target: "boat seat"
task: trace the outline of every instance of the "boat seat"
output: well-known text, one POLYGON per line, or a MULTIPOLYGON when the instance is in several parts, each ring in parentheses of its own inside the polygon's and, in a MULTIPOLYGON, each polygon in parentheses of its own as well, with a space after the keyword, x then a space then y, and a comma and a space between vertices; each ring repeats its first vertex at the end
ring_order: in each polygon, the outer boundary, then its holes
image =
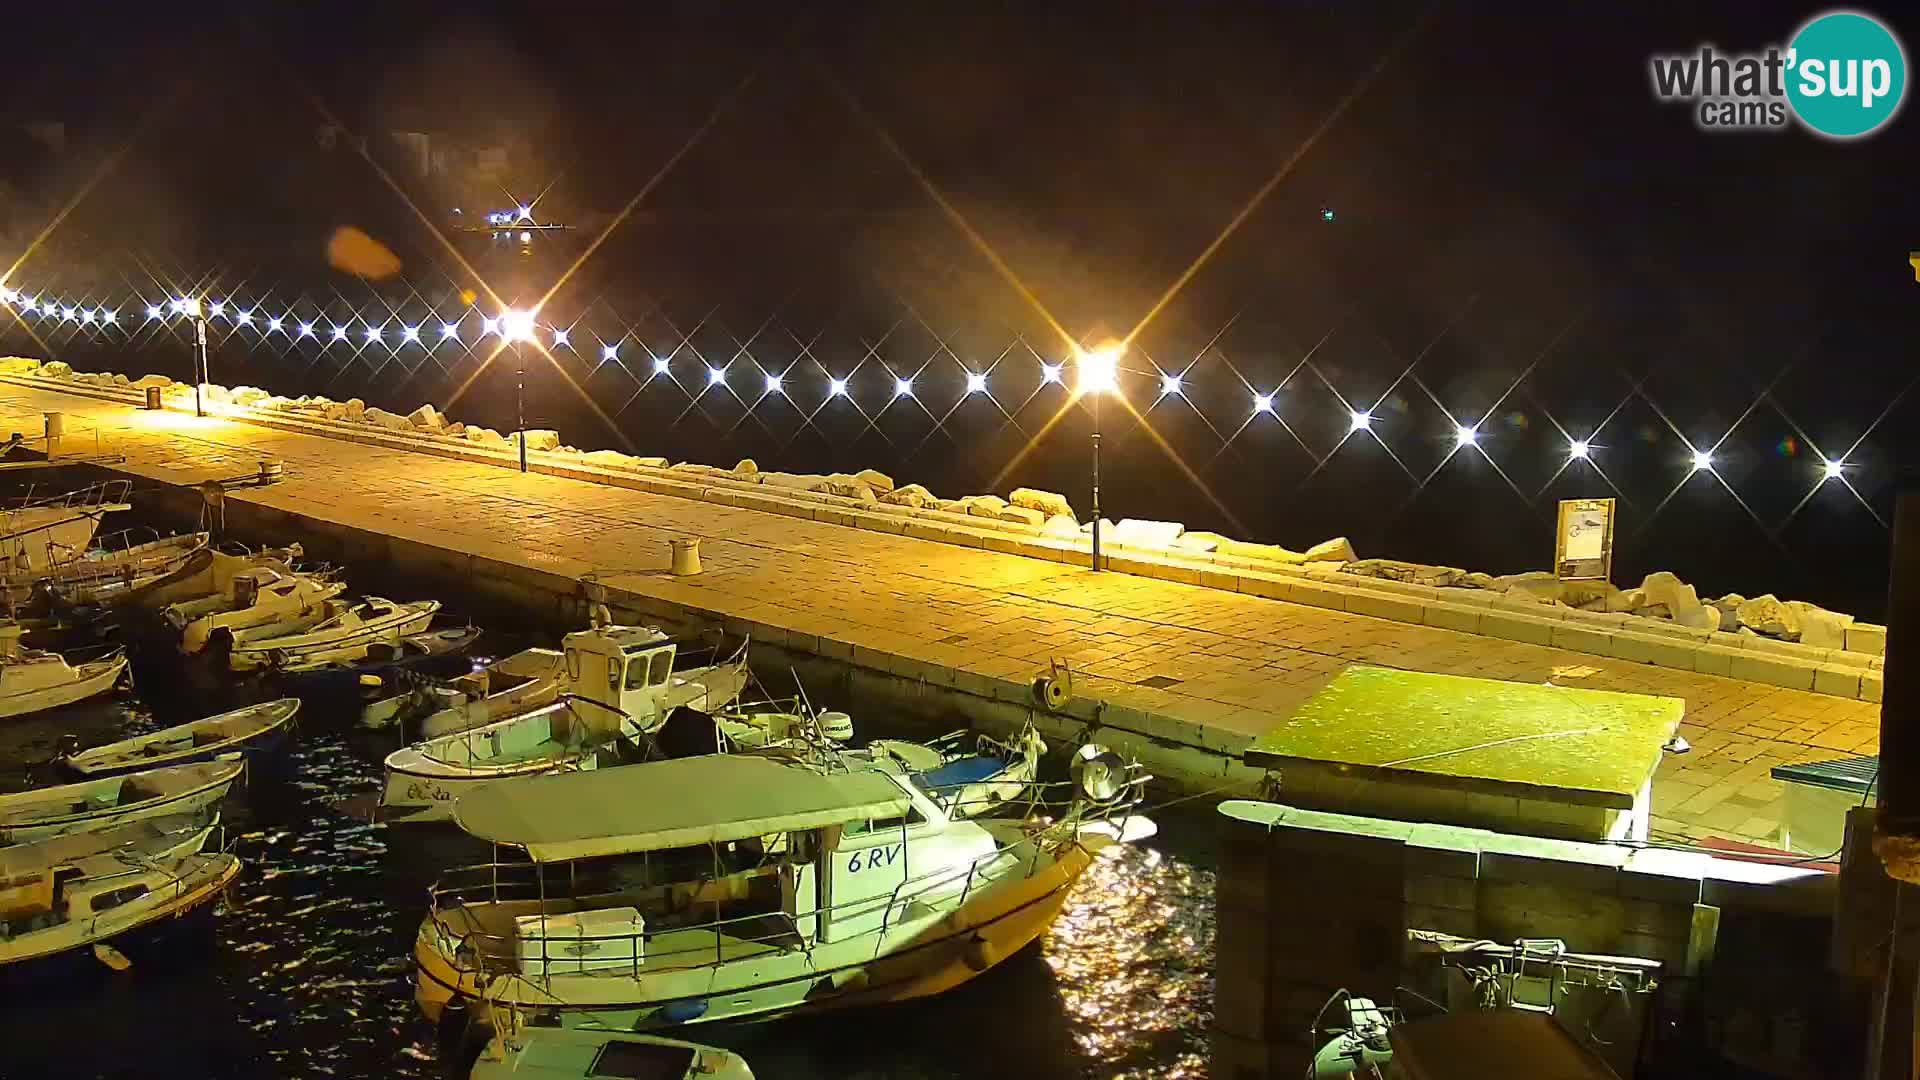
POLYGON ((192 737, 192 746, 201 747, 215 745, 228 741, 228 737, 220 733, 202 732, 195 732, 192 737))
POLYGON ((922 773, 920 779, 926 787, 936 790, 955 788, 989 779, 1001 772, 1007 764, 999 758, 983 755, 977 755, 956 760, 922 773))

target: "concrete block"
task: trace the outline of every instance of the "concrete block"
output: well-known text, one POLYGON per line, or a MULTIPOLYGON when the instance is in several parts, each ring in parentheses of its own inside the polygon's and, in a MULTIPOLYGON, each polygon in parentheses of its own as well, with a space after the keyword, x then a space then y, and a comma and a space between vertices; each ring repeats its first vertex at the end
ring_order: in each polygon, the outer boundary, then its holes
POLYGON ((1829 651, 1826 662, 1833 664, 1864 670, 1869 668, 1874 658, 1866 654, 1837 649, 1829 651))
POLYGON ((1481 633, 1487 636, 1542 645, 1552 645, 1552 635, 1556 620, 1552 620, 1513 613, 1509 610, 1494 608, 1484 614, 1481 621, 1481 633))
POLYGON ((1610 636, 1609 645, 1612 656, 1633 662, 1650 664, 1682 670, 1694 670, 1696 646, 1667 637, 1630 631, 1621 631, 1610 636))
MULTIPOLYGON (((1613 895, 1617 890, 1620 864, 1624 861, 1627 850, 1621 847, 1617 858, 1609 858, 1597 853, 1582 853, 1584 857, 1543 856, 1539 857, 1495 851, 1483 851, 1480 863, 1481 880, 1519 883, 1600 895, 1613 895)), ((1595 849, 1599 845, 1568 845, 1595 849)))
POLYGON ((1626 898, 1652 901, 1667 904, 1692 904, 1699 901, 1702 890, 1701 880, 1714 857, 1701 852, 1686 852, 1655 848, 1633 850, 1623 865, 1617 882, 1620 895, 1626 898))
POLYGON ((1418 599, 1364 590, 1356 590, 1347 597, 1345 610, 1351 613, 1418 625, 1423 621, 1423 603, 1418 599))
POLYGON ((1405 879, 1403 897, 1408 905, 1471 911, 1476 908, 1478 885, 1474 879, 1409 873, 1405 879))
POLYGON ((1871 669, 1861 674, 1859 700, 1877 703, 1883 701, 1884 675, 1883 671, 1871 669))
POLYGON ((1860 697, 1861 677, 1865 669, 1839 664, 1825 663, 1819 665, 1814 671, 1813 690, 1818 693, 1854 699, 1860 697))
POLYGON ((1800 660, 1807 662, 1824 662, 1831 650, 1809 646, 1796 642, 1783 641, 1761 636, 1743 638, 1745 651, 1800 660))
POLYGON ((1339 611, 1346 610, 1347 595, 1354 591, 1315 582, 1303 580, 1289 583, 1286 598, 1291 602, 1339 611))
POLYGON ((1551 643, 1554 647, 1604 656, 1611 655, 1610 648, 1611 633, 1602 629, 1577 624, 1573 622, 1563 621, 1551 629, 1551 643))
POLYGON ((1422 624, 1429 626, 1473 634, 1480 634, 1485 608, 1447 602, 1435 601, 1422 607, 1422 624))
POLYGON ((1534 602, 1504 595, 1496 594, 1490 602, 1490 607, 1497 611, 1513 613, 1556 621, 1564 620, 1566 609, 1554 604, 1534 602))
POLYGON ((1881 625, 1857 622, 1847 626, 1845 630, 1845 651, 1866 654, 1872 656, 1884 656, 1887 632, 1887 628, 1881 625))
POLYGON ((1753 652, 1742 651, 1731 658, 1729 674, 1734 678, 1792 689, 1812 690, 1815 669, 1812 664, 1753 652))
POLYGON ((1744 650, 1732 649, 1717 645, 1705 645, 1694 650, 1694 670, 1700 673, 1728 677, 1732 677, 1732 661, 1744 654, 1744 650))
POLYGON ((1236 576, 1236 591, 1249 595, 1278 600, 1290 600, 1289 592, 1293 582, 1262 574, 1245 574, 1236 576))
POLYGON ((1407 835, 1405 856, 1408 873, 1434 875, 1471 879, 1479 875, 1480 840, 1485 834, 1479 830, 1445 825, 1419 824, 1407 835))

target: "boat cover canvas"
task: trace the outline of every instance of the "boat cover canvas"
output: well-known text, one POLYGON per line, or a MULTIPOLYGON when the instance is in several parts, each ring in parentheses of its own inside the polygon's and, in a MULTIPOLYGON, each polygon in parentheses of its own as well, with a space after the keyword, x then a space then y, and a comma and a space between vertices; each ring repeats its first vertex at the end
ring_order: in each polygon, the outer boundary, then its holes
POLYGON ((831 774, 752 756, 714 755, 589 771, 493 781, 459 798, 454 818, 466 832, 489 841, 523 848, 534 861, 545 862, 685 847, 823 827, 859 819, 901 817, 907 812, 911 800, 891 777, 873 770, 831 774))

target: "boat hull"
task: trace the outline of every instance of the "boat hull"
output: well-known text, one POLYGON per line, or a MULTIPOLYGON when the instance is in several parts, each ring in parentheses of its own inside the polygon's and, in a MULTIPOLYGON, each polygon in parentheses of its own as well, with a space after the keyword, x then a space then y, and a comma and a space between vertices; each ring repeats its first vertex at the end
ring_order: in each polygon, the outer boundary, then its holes
POLYGON ((110 691, 126 669, 127 658, 120 656, 99 665, 82 665, 77 671, 81 677, 67 683, 10 694, 0 695, 0 720, 28 715, 75 703, 110 691))
POLYGON ((146 761, 135 760, 94 765, 65 758, 56 759, 55 765, 64 773, 81 780, 123 775, 159 767, 205 763, 221 757, 238 754, 243 758, 249 775, 274 774, 284 770, 287 752, 297 731, 297 713, 269 727, 240 739, 185 751, 146 761))
POLYGON ((122 924, 100 918, 83 927, 72 922, 0 942, 0 987, 28 989, 40 987, 47 978, 101 969, 100 961, 91 952, 93 946, 103 944, 134 951, 155 946, 210 919, 216 903, 239 874, 242 864, 235 856, 217 855, 207 872, 198 874, 182 895, 129 914, 122 924))
POLYGON ((222 801, 241 773, 237 769, 229 776, 192 789, 126 806, 11 826, 0 824, 0 845, 26 843, 76 832, 96 831, 149 818, 169 815, 201 813, 222 801))
POLYGON ((814 946, 814 958, 795 971, 733 985, 716 985, 697 997, 645 998, 641 980, 620 973, 568 981, 568 990, 592 988, 592 996, 571 994, 519 978, 495 978, 484 996, 474 972, 458 970, 435 944, 435 928, 430 914, 415 941, 416 1004, 435 1025, 456 1016, 490 1026, 493 1009, 513 1009, 570 1027, 590 1024, 631 1031, 661 1031, 700 1022, 757 1019, 915 998, 944 992, 986 972, 1038 939, 1057 917, 1071 889, 1092 859, 1086 847, 1074 843, 1061 851, 1053 863, 1029 877, 975 897, 878 958, 847 953, 843 963, 817 963, 830 946, 814 946))
POLYGON ((418 773, 391 766, 387 766, 381 806, 381 815, 409 823, 451 823, 455 804, 461 795, 497 780, 591 769, 596 760, 592 751, 582 751, 564 758, 546 759, 509 769, 491 770, 484 774, 457 777, 439 773, 418 773))

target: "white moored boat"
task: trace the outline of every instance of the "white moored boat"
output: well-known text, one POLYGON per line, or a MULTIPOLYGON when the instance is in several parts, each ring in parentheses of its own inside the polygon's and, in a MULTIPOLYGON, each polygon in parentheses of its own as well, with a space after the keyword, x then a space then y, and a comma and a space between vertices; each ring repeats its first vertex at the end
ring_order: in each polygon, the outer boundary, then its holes
POLYGON ((338 661, 349 662, 365 659, 373 646, 398 643, 403 637, 425 631, 442 606, 439 601, 400 603, 377 597, 369 597, 354 603, 330 601, 323 607, 324 617, 310 626, 287 633, 275 633, 267 626, 234 631, 228 662, 231 670, 246 671, 297 664, 338 661))
POLYGON ((239 859, 229 854, 200 854, 214 826, 207 816, 165 816, 96 833, 64 836, 0 849, 0 970, 91 946, 106 963, 124 966, 125 961, 108 943, 155 929, 216 899, 240 871, 239 859))
POLYGON ((219 803, 245 768, 240 760, 220 760, 211 762, 173 766, 0 796, 0 844, 27 843, 70 833, 97 831, 148 818, 205 811, 219 803))
POLYGON ((132 509, 127 499, 132 482, 122 480, 102 482, 78 491, 45 498, 28 497, 0 508, 0 565, 4 565, 8 578, 44 573, 56 564, 73 558, 89 549, 104 514, 132 509))
POLYGON ((626 702, 635 726, 651 731, 674 708, 685 706, 709 713, 735 700, 748 682, 747 641, 725 655, 719 647, 673 638, 652 627, 603 625, 565 635, 561 650, 527 649, 477 672, 452 680, 435 694, 434 709, 418 723, 421 737, 430 738, 491 724, 515 714, 538 709, 569 694, 611 702, 609 695, 646 687, 646 699, 626 702), (628 662, 627 657, 642 658, 640 667, 628 662), (617 676, 610 665, 621 667, 617 676))
POLYGON ((1109 752, 1090 744, 1075 755, 1075 798, 1053 798, 1043 818, 958 820, 902 776, 872 767, 842 771, 755 755, 725 754, 494 783, 461 798, 455 820, 474 837, 522 850, 529 861, 456 869, 437 882, 415 943, 416 1001, 431 1021, 478 1032, 544 1025, 645 1032, 692 1023, 906 999, 945 991, 996 965, 1043 933, 1098 850, 1153 834, 1151 820, 1128 816, 1147 777, 1109 752))
POLYGON ((74 703, 110 691, 126 670, 128 659, 117 651, 95 661, 72 664, 59 654, 26 648, 20 645, 21 627, 15 622, 0 623, 0 719, 26 715, 74 703))
POLYGON ((4 584, 7 596, 16 604, 26 602, 39 590, 45 590, 64 604, 76 606, 112 606, 180 571, 206 550, 208 533, 140 540, 152 530, 128 531, 103 539, 99 545, 41 570, 9 574, 4 584))
POLYGON ((660 1080, 753 1080, 753 1074, 744 1059, 724 1049, 660 1037, 630 1033, 545 1027, 529 1028, 495 1037, 479 1054, 469 1075, 472 1080, 577 1080, 584 1077, 645 1077, 660 1080))
POLYGON ((163 609, 163 617, 180 635, 180 649, 187 653, 198 653, 206 647, 215 631, 235 631, 297 619, 345 591, 346 584, 311 575, 285 572, 270 565, 245 570, 233 577, 230 590, 197 600, 175 603, 163 609))
POLYGON ((237 752, 250 760, 261 759, 280 751, 290 735, 302 702, 295 697, 265 702, 101 746, 68 752, 55 759, 55 764, 70 773, 89 778, 211 760, 237 752))

